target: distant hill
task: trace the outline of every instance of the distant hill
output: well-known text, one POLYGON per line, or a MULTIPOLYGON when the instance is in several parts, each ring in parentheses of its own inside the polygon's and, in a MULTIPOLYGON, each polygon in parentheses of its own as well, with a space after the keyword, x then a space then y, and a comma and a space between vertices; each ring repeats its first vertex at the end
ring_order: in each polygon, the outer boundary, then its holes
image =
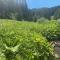
POLYGON ((36 9, 31 9, 32 16, 36 18, 39 18, 44 17, 48 19, 52 19, 51 18, 53 15, 54 19, 56 19, 60 18, 60 6, 54 6, 56 7, 46 8, 47 7, 36 9))

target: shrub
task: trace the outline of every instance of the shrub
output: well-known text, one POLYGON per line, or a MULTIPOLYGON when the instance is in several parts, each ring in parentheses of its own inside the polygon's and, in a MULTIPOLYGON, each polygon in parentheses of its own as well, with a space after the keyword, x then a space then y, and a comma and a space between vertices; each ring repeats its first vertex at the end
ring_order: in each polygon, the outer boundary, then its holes
POLYGON ((37 19, 38 24, 39 23, 48 22, 49 20, 43 17, 39 19, 37 19))
POLYGON ((58 38, 57 33, 58 32, 57 28, 58 24, 57 21, 52 21, 48 22, 47 24, 45 24, 41 33, 49 40, 56 40, 58 38))
POLYGON ((60 37, 60 26, 58 21, 53 20, 51 21, 41 23, 35 27, 35 31, 38 33, 42 33, 41 34, 48 39, 48 41, 58 40, 60 37))
POLYGON ((60 40, 60 23, 59 25, 58 21, 51 21, 45 25, 44 26, 43 28, 42 26, 42 31, 41 32, 43 35, 44 36, 49 40, 53 41, 54 40, 60 40))

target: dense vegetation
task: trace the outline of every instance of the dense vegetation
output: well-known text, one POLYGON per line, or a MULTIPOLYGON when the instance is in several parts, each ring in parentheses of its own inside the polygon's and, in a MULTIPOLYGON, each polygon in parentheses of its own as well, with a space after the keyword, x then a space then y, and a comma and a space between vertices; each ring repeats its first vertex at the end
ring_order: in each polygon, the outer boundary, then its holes
POLYGON ((27 22, 21 21, 21 22, 13 20, 12 21, 10 20, 0 20, 0 60, 13 60, 11 59, 18 60, 41 60, 39 59, 43 60, 47 60, 51 59, 49 60, 53 59, 50 57, 53 57, 53 48, 51 44, 51 43, 47 42, 49 41, 58 40, 60 39, 60 31, 59 27, 60 29, 59 22, 58 21, 54 21, 53 19, 53 21, 41 22, 42 23, 38 22, 35 23, 31 22, 27 22), (48 27, 47 25, 48 23, 48 27))
POLYGON ((43 20, 49 19, 47 20, 56 19, 54 20, 60 19, 60 6, 53 7, 49 8, 41 8, 35 9, 37 8, 33 9, 30 9, 28 8, 26 0, 19 0, 19 3, 18 0, 12 0, 14 1, 10 0, 0 0, 0 19, 4 19, 2 18, 7 19, 11 19, 22 20, 33 21, 37 21, 39 19, 40 21, 43 17, 44 19, 43 20), (21 1, 22 1, 22 2, 21 3, 21 1))
POLYGON ((48 42, 51 41, 55 40, 60 39, 60 29, 57 28, 60 28, 59 23, 59 22, 54 20, 45 22, 40 22, 42 23, 38 22, 34 23, 35 22, 25 22, 23 21, 19 22, 21 21, 9 20, 0 20, 0 60, 53 60, 52 56, 53 57, 54 56, 53 53, 54 49, 53 51, 53 47, 51 43, 48 42), (48 23, 48 27, 47 25, 48 23))

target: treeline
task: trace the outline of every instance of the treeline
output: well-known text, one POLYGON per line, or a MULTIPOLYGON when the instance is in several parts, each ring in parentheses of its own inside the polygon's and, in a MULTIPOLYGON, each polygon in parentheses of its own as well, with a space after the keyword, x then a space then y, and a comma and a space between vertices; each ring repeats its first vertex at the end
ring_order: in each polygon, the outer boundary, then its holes
POLYGON ((44 19, 48 19, 48 20, 54 19, 54 20, 60 19, 60 6, 52 7, 52 8, 39 8, 39 9, 28 9, 28 7, 26 2, 26 0, 23 1, 23 0, 0 0, 0 19, 16 19, 16 20, 28 20, 28 21, 37 21, 38 19, 44 18, 44 19), (22 1, 22 2, 21 2, 22 1))
POLYGON ((27 4, 28 3, 24 2, 26 0, 22 1, 24 0, 0 0, 0 18, 3 19, 13 19, 22 20, 23 18, 25 21, 27 17, 28 19, 28 11, 27 4))
POLYGON ((33 14, 31 14, 34 20, 35 19, 39 19, 44 18, 49 20, 54 19, 55 20, 60 19, 60 6, 54 6, 56 7, 46 8, 34 9, 31 10, 31 13, 33 14))

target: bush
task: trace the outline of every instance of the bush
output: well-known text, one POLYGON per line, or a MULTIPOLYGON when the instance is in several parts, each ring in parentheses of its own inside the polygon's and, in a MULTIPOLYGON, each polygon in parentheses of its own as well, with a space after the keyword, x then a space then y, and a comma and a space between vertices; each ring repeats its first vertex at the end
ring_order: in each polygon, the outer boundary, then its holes
POLYGON ((43 35, 44 36, 49 40, 53 41, 54 40, 60 40, 60 23, 59 25, 58 21, 50 21, 50 22, 44 25, 44 27, 42 27, 42 31, 41 32, 43 35))
POLYGON ((39 19, 37 19, 38 24, 39 23, 48 22, 49 20, 43 17, 39 19))
POLYGON ((57 21, 53 20, 51 21, 45 22, 38 24, 40 25, 35 26, 35 30, 37 33, 41 33, 42 35, 48 39, 48 41, 59 40, 60 38, 60 23, 57 21))
POLYGON ((57 21, 51 21, 44 25, 45 26, 41 29, 43 29, 41 33, 42 33, 47 39, 52 41, 53 40, 57 40, 58 36, 57 35, 58 30, 57 29, 58 24, 57 21))
POLYGON ((13 21, 4 21, 6 22, 2 22, 0 25, 0 51, 2 55, 1 59, 3 57, 5 58, 2 60, 6 60, 4 59, 9 60, 49 60, 50 58, 49 57, 53 55, 53 48, 49 42, 47 42, 46 38, 45 38, 40 34, 36 33, 38 32, 33 31, 32 32, 30 28, 30 31, 27 27, 23 27, 26 25, 23 25, 20 21, 20 23, 13 21), (29 30, 26 30, 27 29, 29 30))

